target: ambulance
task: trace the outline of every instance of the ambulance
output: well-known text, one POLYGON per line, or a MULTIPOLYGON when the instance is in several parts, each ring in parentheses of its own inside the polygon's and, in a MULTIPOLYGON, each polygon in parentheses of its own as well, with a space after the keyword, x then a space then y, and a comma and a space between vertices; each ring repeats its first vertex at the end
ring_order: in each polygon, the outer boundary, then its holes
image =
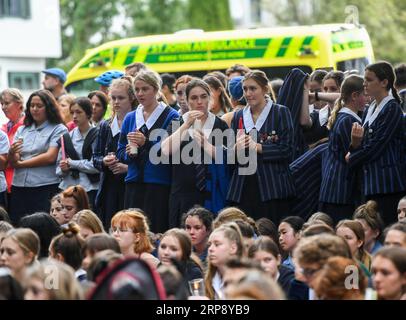
POLYGON ((357 69, 362 73, 366 65, 374 61, 374 55, 370 39, 366 29, 362 26, 350 24, 326 24, 320 25, 267 28, 209 32, 199 30, 186 30, 172 34, 144 36, 124 39, 108 42, 92 49, 87 50, 83 58, 68 73, 66 85, 69 91, 77 95, 83 95, 99 87, 93 79, 107 70, 124 70, 125 66, 135 62, 141 62, 159 73, 172 73, 177 77, 184 74, 200 77, 209 72, 217 70, 224 71, 229 67, 235 64, 242 64, 252 69, 260 69, 267 73, 269 78, 283 78, 292 68, 297 67, 308 73, 316 69, 345 70, 357 69))

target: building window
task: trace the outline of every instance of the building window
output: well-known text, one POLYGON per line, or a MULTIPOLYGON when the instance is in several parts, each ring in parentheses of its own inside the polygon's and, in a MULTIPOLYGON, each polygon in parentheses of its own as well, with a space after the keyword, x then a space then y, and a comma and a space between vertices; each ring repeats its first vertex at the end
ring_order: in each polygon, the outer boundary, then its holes
POLYGON ((38 72, 9 72, 8 75, 8 79, 9 87, 21 89, 19 90, 35 90, 39 89, 40 85, 39 82, 39 78, 40 76, 38 72))
POLYGON ((30 18, 30 0, 0 0, 0 18, 10 17, 28 19, 30 18))

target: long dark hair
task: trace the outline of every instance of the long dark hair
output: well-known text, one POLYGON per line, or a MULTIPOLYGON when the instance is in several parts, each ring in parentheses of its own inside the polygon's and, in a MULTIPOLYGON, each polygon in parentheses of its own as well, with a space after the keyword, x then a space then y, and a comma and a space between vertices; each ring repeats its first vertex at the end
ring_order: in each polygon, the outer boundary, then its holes
POLYGON ((31 101, 33 97, 38 96, 44 104, 46 109, 47 122, 54 124, 59 124, 64 123, 58 107, 57 102, 55 98, 50 91, 46 90, 37 90, 31 94, 28 100, 26 105, 26 109, 24 123, 25 126, 30 126, 35 122, 32 116, 30 109, 31 101))
POLYGON ((98 90, 94 91, 93 91, 88 94, 88 98, 91 99, 94 97, 92 96, 96 96, 100 101, 104 111, 106 111, 108 106, 108 99, 107 95, 103 92, 98 90))
POLYGON ((220 80, 214 76, 210 75, 207 75, 203 77, 203 81, 205 82, 216 90, 220 90, 220 98, 219 96, 221 106, 221 110, 226 113, 233 109, 232 108, 232 107, 230 99, 227 94, 226 90, 224 86, 220 80))
POLYGON ((397 101, 399 103, 401 103, 401 100, 395 87, 394 88, 394 84, 396 80, 396 76, 393 68, 391 64, 385 61, 381 61, 376 63, 368 65, 365 69, 374 73, 380 81, 386 80, 387 78, 388 82, 386 89, 387 91, 391 90, 394 97, 397 101))

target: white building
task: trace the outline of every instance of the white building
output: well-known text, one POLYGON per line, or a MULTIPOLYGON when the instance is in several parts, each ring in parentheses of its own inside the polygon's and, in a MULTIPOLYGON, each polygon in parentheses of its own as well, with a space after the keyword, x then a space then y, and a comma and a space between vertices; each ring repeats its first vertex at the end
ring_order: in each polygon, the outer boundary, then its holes
POLYGON ((7 87, 15 87, 20 89, 23 93, 25 97, 34 90, 41 88, 42 73, 40 72, 45 69, 45 62, 46 58, 56 58, 60 57, 62 52, 61 43, 60 16, 59 0, 0 0, 0 91, 7 87))
POLYGON ((264 0, 229 0, 230 10, 231 15, 236 29, 241 29, 261 27, 271 27, 275 25, 275 20, 269 10, 265 10, 264 0))

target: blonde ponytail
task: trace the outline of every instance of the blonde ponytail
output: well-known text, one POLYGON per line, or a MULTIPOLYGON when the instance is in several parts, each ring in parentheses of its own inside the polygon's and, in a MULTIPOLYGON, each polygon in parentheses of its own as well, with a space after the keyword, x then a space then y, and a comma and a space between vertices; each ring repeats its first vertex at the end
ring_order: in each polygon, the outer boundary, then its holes
POLYGON ((332 130, 338 114, 340 110, 344 107, 344 101, 342 95, 341 95, 339 99, 335 102, 332 112, 328 120, 327 127, 330 130, 332 130))
POLYGON ((345 106, 345 104, 350 102, 351 97, 352 93, 356 92, 361 93, 363 90, 363 81, 364 81, 362 77, 357 75, 349 75, 344 81, 341 85, 341 91, 340 98, 336 101, 332 111, 332 113, 328 121, 327 128, 330 130, 332 130, 338 114, 341 109, 345 106))

